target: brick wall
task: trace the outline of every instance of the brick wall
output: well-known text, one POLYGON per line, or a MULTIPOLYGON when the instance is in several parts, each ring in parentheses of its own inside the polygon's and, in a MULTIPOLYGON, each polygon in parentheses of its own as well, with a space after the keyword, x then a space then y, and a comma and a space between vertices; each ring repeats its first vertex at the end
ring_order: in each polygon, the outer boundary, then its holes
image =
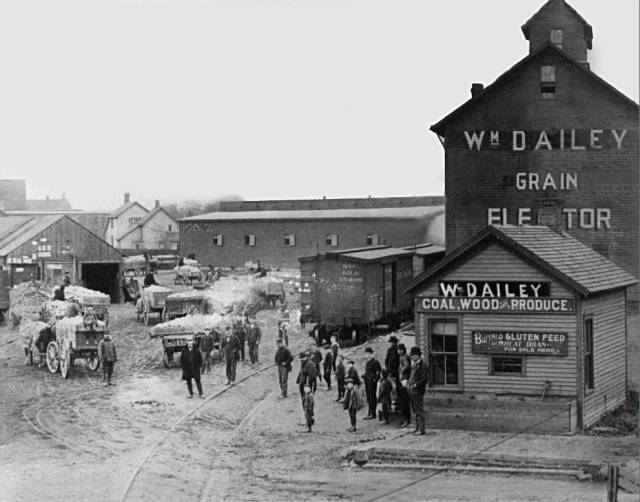
POLYGON ((430 228, 431 219, 418 220, 414 219, 372 219, 346 220, 337 220, 245 221, 208 222, 214 224, 213 232, 186 231, 185 222, 180 222, 180 255, 187 256, 192 253, 203 265, 226 266, 243 266, 247 260, 259 260, 264 264, 296 268, 300 265, 297 258, 314 255, 319 252, 365 246, 367 234, 378 233, 380 244, 388 244, 400 247, 424 242, 428 232, 435 234, 435 230, 430 228), (338 234, 338 247, 328 247, 324 239, 331 234, 338 234), (295 246, 289 247, 284 246, 284 234, 295 234, 295 246), (244 234, 255 234, 255 247, 244 246, 244 234), (222 234, 222 246, 215 246, 212 241, 215 234, 222 234))

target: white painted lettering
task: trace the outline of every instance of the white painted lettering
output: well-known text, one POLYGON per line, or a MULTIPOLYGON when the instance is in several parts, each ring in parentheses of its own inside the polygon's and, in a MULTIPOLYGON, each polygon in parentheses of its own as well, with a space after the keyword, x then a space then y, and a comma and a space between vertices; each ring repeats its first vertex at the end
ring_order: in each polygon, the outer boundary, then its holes
POLYGON ((482 291, 481 296, 487 296, 494 297, 494 295, 488 283, 485 283, 482 291))
POLYGON ((594 210, 589 208, 580 209, 580 227, 582 228, 589 229, 594 227, 594 222, 595 218, 594 214, 594 210))
POLYGON ((521 151, 525 150, 526 144, 526 139, 525 132, 520 130, 514 130, 512 133, 512 145, 513 151, 521 151))
POLYGON ((519 208, 518 211, 518 225, 521 226, 530 222, 531 220, 531 209, 529 208, 519 208))
POLYGON ((622 130, 620 134, 614 129, 612 132, 613 135, 617 145, 617 149, 621 151, 622 142, 627 133, 626 129, 622 130))
POLYGON ((545 177, 545 178, 542 189, 546 190, 549 188, 553 188, 551 189, 557 190, 557 186, 551 173, 547 173, 545 177))
POLYGON ((534 296, 537 297, 539 296, 539 290, 542 285, 543 284, 538 284, 532 283, 531 286, 531 288, 534 292, 534 296))
POLYGON ((539 150, 541 146, 545 146, 548 150, 552 150, 553 149, 550 141, 546 132, 546 131, 542 130, 540 134, 537 142, 534 149, 539 150))
POLYGON ((477 288, 475 285, 475 284, 469 282, 468 284, 467 282, 467 296, 469 297, 473 297, 477 296, 477 288))
POLYGON ((456 296, 457 288, 457 283, 444 283, 440 283, 441 296, 448 297, 454 297, 456 296))
POLYGON ((573 188, 578 189, 578 173, 561 173, 561 188, 565 190, 570 190, 573 188))
POLYGON ((564 129, 560 129, 560 149, 563 150, 565 149, 565 133, 564 129))
POLYGON ((611 210, 606 208, 596 208, 597 218, 597 228, 604 228, 608 229, 611 228, 610 220, 611 216, 611 210))
POLYGON ((593 129, 590 132, 590 148, 595 149, 602 149, 602 145, 599 144, 600 140, 600 136, 603 132, 603 130, 593 129))
POLYGON ((584 150, 586 147, 583 145, 577 145, 576 142, 576 138, 575 129, 571 129, 571 150, 584 150))
POLYGON ((490 141, 492 145, 498 145, 499 143, 499 131, 491 131, 490 134, 490 141))
POLYGON ((578 211, 574 208, 564 208, 563 207, 562 212, 567 215, 566 221, 566 225, 567 229, 571 229, 573 225, 573 217, 577 212, 578 211))
POLYGON ((516 189, 519 190, 523 190, 527 189, 527 174, 529 174, 524 172, 520 172, 516 174, 516 189))
POLYGON ((473 131, 471 137, 467 131, 463 131, 465 136, 468 144, 469 149, 472 150, 475 145, 476 150, 480 150, 482 144, 485 131, 480 131, 479 134, 473 131))
POLYGON ((497 225, 501 224, 500 208, 488 208, 488 225, 497 225))

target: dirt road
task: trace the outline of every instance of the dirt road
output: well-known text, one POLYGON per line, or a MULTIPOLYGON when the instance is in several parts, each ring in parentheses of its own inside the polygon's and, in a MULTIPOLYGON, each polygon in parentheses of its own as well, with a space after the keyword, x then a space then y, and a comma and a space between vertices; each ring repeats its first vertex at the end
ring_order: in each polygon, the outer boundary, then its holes
MULTIPOLYGON (((102 387, 99 374, 94 374, 77 361, 67 381, 43 368, 24 366, 19 343, 7 343, 16 335, 5 327, 0 329, 0 501, 69 500, 119 501, 160 500, 365 500, 420 479, 423 474, 414 472, 359 470, 342 465, 342 451, 350 445, 384 437, 384 430, 377 423, 361 422, 358 434, 347 434, 348 418, 335 401, 335 393, 320 386, 316 399, 316 425, 312 434, 303 433, 301 407, 294 380, 299 366, 296 360, 290 379, 290 398, 278 399, 276 370, 270 366, 275 349, 277 311, 261 311, 256 318, 264 333, 259 366, 240 362, 237 385, 225 387, 224 367, 218 363, 203 378, 206 400, 188 399, 179 368, 163 368, 160 342, 148 338, 148 328, 136 322, 131 305, 112 305, 110 327, 119 351, 114 387, 102 387)), ((385 498, 389 500, 602 500, 604 487, 600 484, 513 477, 442 474, 385 498)), ((309 347, 312 340, 295 329, 289 341, 294 350, 309 347)), ((225 288, 225 278, 214 287, 225 288)))

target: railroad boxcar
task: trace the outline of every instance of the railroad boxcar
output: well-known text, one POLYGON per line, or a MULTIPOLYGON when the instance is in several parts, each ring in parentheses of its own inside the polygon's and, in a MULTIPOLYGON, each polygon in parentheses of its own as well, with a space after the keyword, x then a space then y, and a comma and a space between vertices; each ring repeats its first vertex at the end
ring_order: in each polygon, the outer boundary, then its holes
POLYGON ((316 324, 310 333, 320 345, 335 334, 342 341, 348 340, 355 344, 365 341, 375 329, 396 330, 402 321, 412 318, 413 302, 411 297, 400 292, 413 277, 413 251, 385 246, 370 247, 333 251, 299 259, 301 272, 301 322, 316 324))

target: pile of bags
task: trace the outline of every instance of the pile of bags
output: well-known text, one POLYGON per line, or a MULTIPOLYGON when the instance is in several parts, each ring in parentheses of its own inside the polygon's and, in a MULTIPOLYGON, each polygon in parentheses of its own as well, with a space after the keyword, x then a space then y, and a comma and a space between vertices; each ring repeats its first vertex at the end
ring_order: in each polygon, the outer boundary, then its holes
POLYGON ((231 325, 231 319, 223 314, 216 313, 209 315, 191 315, 178 318, 173 320, 158 324, 151 328, 150 333, 151 338, 172 334, 185 334, 203 332, 207 329, 214 329, 222 332, 226 325, 231 325))
POLYGON ((79 286, 68 286, 65 290, 65 298, 69 300, 75 301, 83 305, 106 305, 110 304, 110 296, 101 292, 89 289, 79 286))

